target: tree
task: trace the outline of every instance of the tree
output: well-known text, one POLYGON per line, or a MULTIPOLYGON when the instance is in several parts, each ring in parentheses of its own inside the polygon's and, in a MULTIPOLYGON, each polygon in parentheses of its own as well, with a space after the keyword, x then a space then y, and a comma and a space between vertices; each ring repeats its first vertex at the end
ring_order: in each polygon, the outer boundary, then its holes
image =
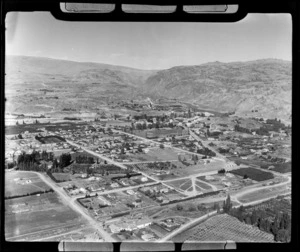
POLYGON ((265 231, 266 231, 267 227, 266 229, 267 225, 266 220, 265 218, 260 218, 259 221, 258 226, 260 230, 265 231))
POLYGON ((289 235, 287 231, 288 230, 282 229, 280 229, 275 236, 275 241, 286 242, 288 239, 289 235))
POLYGON ((196 211, 196 209, 195 205, 191 203, 190 205, 189 203, 188 209, 190 212, 195 211, 196 211))
POLYGON ((216 209, 218 213, 220 210, 220 206, 216 201, 213 206, 213 208, 215 211, 216 209))
POLYGON ((221 174, 225 174, 226 170, 224 168, 217 171, 219 172, 217 173, 221 174))
POLYGON ((228 195, 226 199, 223 203, 223 209, 225 213, 227 213, 231 210, 232 206, 230 195, 228 193, 228 195))
POLYGON ((275 237, 276 240, 276 236, 277 234, 279 229, 278 228, 275 222, 275 220, 272 224, 270 229, 273 234, 275 237))
POLYGON ((52 169, 54 170, 58 167, 58 163, 57 159, 54 159, 52 165, 52 169))
POLYGON ((291 220, 288 214, 289 213, 284 212, 282 216, 279 224, 279 228, 282 229, 287 229, 287 228, 290 224, 291 220))
POLYGON ((182 204, 178 204, 177 203, 176 208, 178 211, 182 211, 183 209, 183 205, 182 204))
POLYGON ((61 169, 71 164, 71 155, 68 153, 69 154, 65 153, 61 155, 60 158, 59 162, 59 166, 61 169))
POLYGON ((251 218, 248 214, 245 218, 245 223, 249 225, 253 224, 251 222, 251 218))

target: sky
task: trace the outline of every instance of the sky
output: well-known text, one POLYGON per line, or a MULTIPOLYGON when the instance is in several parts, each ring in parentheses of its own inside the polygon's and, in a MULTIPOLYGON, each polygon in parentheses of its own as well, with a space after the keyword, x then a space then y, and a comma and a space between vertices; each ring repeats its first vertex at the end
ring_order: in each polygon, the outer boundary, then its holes
POLYGON ((6 55, 20 55, 44 57, 84 62, 95 62, 132 67, 142 69, 165 69, 181 65, 196 65, 216 61, 225 62, 244 61, 268 58, 291 60, 292 54, 292 22, 290 14, 248 14, 243 20, 233 23, 191 23, 121 22, 72 22, 56 20, 49 12, 12 12, 7 14, 5 23, 6 31, 6 55))

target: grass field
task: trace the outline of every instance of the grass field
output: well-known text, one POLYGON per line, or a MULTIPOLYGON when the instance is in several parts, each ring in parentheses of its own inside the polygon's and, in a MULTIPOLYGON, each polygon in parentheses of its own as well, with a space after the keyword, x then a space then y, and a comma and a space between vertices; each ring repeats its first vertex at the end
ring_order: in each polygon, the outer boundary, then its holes
POLYGON ((249 202, 267 198, 270 197, 275 197, 280 194, 285 194, 291 191, 287 186, 288 185, 280 185, 278 186, 277 186, 270 188, 261 189, 254 192, 251 192, 243 195, 239 197, 237 197, 238 200, 243 203, 247 203, 249 202))
POLYGON ((172 238, 172 240, 177 242, 190 241, 221 241, 232 240, 238 242, 273 242, 274 240, 273 235, 262 231, 255 227, 246 224, 241 222, 234 217, 230 216, 226 214, 220 214, 212 217, 200 224, 172 238))
POLYGON ((207 191, 212 191, 213 190, 212 187, 207 184, 202 182, 198 180, 195 181, 196 185, 203 189, 207 191))
MULTIPOLYGON (((165 170, 163 171, 170 171, 170 174, 174 174, 172 175, 174 176, 169 179, 178 177, 178 178, 182 177, 183 178, 190 175, 194 175, 212 171, 216 171, 221 169, 225 167, 226 162, 217 160, 212 160, 211 163, 205 164, 201 163, 204 161, 200 160, 198 164, 194 165, 190 165, 188 166, 178 161, 171 161, 171 166, 163 169, 165 170)), ((160 170, 159 166, 158 168, 153 167, 147 163, 143 163, 135 164, 134 166, 139 169, 143 171, 148 173, 149 175, 155 171, 156 170, 160 170)))
POLYGON ((140 154, 142 153, 132 155, 133 159, 135 159, 138 161, 160 161, 177 160, 177 153, 174 149, 170 148, 163 148, 165 149, 157 148, 151 148, 148 153, 146 153, 140 154))
POLYGON ((8 197, 25 195, 36 192, 48 190, 51 188, 43 182, 38 176, 38 175, 32 172, 22 171, 15 171, 7 172, 6 170, 5 175, 5 197, 8 197))
POLYGON ((189 179, 180 179, 182 180, 177 180, 170 182, 165 183, 167 184, 175 188, 175 189, 179 189, 184 191, 188 189, 188 188, 192 186, 191 180, 189 179))
POLYGON ((22 240, 30 237, 30 239, 41 238, 45 238, 51 235, 59 233, 59 230, 64 229, 66 233, 71 229, 78 228, 85 224, 79 215, 70 208, 62 203, 55 193, 48 193, 37 196, 31 196, 8 200, 5 200, 5 235, 7 240, 13 239, 14 240, 22 240))

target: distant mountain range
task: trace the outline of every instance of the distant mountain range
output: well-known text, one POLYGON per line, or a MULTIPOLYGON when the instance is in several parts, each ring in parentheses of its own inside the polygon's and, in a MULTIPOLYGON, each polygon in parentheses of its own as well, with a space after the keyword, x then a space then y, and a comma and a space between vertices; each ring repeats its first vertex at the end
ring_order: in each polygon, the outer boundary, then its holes
POLYGON ((63 84, 68 91, 68 96, 78 95, 78 87, 81 86, 81 90, 94 94, 110 94, 120 98, 149 97, 153 99, 162 98, 176 98, 181 101, 191 103, 209 109, 230 112, 234 111, 241 116, 255 116, 272 118, 276 117, 288 122, 291 117, 291 62, 277 59, 267 59, 243 62, 234 62, 230 63, 214 62, 192 66, 178 66, 162 70, 143 70, 126 67, 96 63, 78 62, 37 57, 19 56, 6 56, 6 87, 12 95, 14 89, 28 88, 30 84, 41 82, 46 83, 48 87, 63 84))

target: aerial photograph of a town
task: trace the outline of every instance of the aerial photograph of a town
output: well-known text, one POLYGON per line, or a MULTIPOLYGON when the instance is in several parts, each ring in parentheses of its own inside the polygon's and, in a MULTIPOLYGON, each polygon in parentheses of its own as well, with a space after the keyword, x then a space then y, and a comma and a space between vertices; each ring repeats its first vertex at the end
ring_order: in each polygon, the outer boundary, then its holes
POLYGON ((291 242, 291 167, 292 75, 291 46, 292 23, 289 14, 250 14, 239 22, 224 24, 213 23, 97 22, 67 22, 56 20, 49 12, 11 12, 6 17, 5 95, 5 240, 10 241, 150 242, 223 241, 277 243, 291 242))

